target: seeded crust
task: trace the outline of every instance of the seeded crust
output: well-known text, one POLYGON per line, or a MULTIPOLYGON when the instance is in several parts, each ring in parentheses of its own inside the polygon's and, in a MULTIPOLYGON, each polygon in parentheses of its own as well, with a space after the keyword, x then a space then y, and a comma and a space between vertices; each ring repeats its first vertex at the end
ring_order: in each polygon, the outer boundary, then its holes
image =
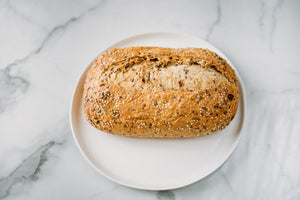
POLYGON ((209 134, 223 129, 232 121, 238 108, 239 98, 238 82, 234 71, 225 60, 213 52, 206 49, 194 48, 174 49, 158 47, 130 47, 106 51, 96 59, 87 74, 84 86, 83 105, 86 118, 91 125, 104 132, 124 136, 170 138, 191 137, 209 134))

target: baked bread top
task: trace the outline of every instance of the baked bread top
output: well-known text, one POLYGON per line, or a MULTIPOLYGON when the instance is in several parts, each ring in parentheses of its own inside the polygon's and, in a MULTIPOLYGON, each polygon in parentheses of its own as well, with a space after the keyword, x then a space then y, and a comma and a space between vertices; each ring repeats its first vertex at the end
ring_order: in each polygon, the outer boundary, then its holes
POLYGON ((129 47, 106 51, 96 59, 87 74, 84 86, 83 104, 86 117, 90 124, 98 129, 108 133, 125 136, 146 137, 162 137, 169 138, 190 137, 208 134, 225 128, 233 119, 237 111, 239 100, 239 93, 238 82, 234 71, 225 60, 213 52, 206 49, 194 48, 174 49, 158 47, 129 47))

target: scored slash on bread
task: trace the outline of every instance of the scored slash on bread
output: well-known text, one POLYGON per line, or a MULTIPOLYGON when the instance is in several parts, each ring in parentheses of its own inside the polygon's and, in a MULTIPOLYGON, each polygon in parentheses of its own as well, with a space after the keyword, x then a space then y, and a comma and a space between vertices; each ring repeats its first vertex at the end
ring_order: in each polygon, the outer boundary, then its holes
POLYGON ((239 100, 239 93, 238 82, 234 71, 225 60, 213 52, 206 49, 192 48, 175 49, 158 47, 128 47, 106 51, 96 59, 87 74, 84 86, 83 105, 86 118, 91 125, 104 132, 124 136, 169 138, 192 137, 212 133, 223 129, 231 122, 237 111, 239 100))

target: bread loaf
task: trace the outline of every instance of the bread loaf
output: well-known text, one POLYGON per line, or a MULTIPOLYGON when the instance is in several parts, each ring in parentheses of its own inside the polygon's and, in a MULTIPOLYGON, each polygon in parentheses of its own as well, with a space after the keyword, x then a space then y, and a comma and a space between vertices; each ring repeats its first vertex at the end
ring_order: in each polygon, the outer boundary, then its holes
POLYGON ((238 82, 234 71, 225 60, 213 52, 206 49, 194 48, 173 49, 158 47, 129 47, 106 51, 96 59, 87 74, 84 86, 83 105, 86 118, 91 125, 104 132, 124 136, 170 138, 191 137, 213 133, 226 127, 233 119, 237 111, 239 100, 239 93, 238 82))

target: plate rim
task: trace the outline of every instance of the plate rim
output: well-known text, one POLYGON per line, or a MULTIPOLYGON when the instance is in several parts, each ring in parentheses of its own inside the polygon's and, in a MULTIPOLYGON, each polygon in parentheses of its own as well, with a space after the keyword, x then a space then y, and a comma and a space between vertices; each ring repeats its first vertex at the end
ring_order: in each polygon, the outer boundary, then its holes
POLYGON ((147 32, 128 36, 115 42, 110 44, 99 53, 82 71, 78 76, 75 83, 72 94, 70 107, 69 108, 69 121, 71 128, 72 135, 76 145, 79 150, 81 154, 90 165, 99 173, 108 179, 114 182, 127 187, 144 190, 154 191, 158 191, 178 189, 190 185, 199 181, 207 177, 212 174, 225 164, 231 156, 235 150, 240 140, 241 136, 244 131, 246 122, 246 94, 244 84, 238 71, 232 63, 230 59, 219 49, 209 42, 199 37, 192 35, 180 32, 147 32), (243 97, 239 99, 243 102, 243 111, 241 117, 242 118, 241 127, 237 138, 231 148, 232 148, 226 156, 226 159, 221 161, 216 165, 219 166, 211 170, 204 176, 198 177, 194 180, 184 184, 178 185, 171 187, 145 187, 128 183, 123 182, 107 174, 96 166, 88 157, 82 148, 75 133, 73 124, 74 120, 73 118, 74 113, 73 109, 74 105, 74 97, 76 93, 79 83, 90 67, 97 57, 104 52, 121 43, 135 38, 156 35, 162 35, 160 34, 169 35, 174 35, 187 38, 190 38, 194 40, 197 40, 210 46, 214 48, 222 54, 224 55, 224 59, 234 68, 239 84, 241 97, 243 97))

